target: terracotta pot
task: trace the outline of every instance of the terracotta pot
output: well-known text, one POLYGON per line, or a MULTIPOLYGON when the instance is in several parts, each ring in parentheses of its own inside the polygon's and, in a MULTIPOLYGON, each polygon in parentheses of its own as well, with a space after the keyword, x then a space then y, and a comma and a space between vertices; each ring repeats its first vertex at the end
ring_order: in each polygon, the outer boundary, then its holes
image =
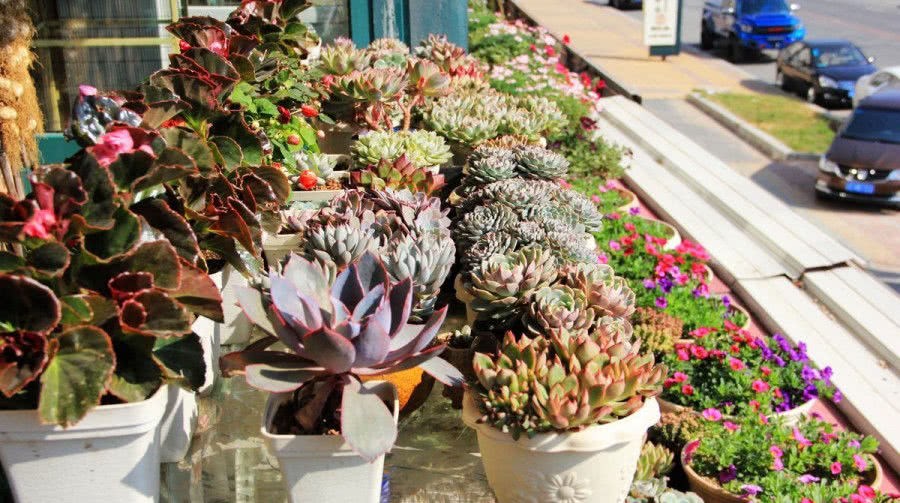
POLYGON ((640 206, 639 200, 635 193, 625 188, 616 187, 613 190, 619 193, 627 202, 620 206, 616 208, 616 211, 622 213, 627 213, 631 208, 635 208, 640 206))
MULTIPOLYGON (((700 475, 691 468, 689 458, 686 454, 687 445, 682 450, 681 455, 681 465, 687 477, 690 489, 701 497, 705 503, 745 503, 747 499, 727 491, 714 479, 700 475)), ((870 482, 868 485, 874 489, 878 490, 883 482, 883 471, 881 466, 877 459, 871 456, 867 456, 870 463, 873 467, 872 473, 866 482, 870 482)))

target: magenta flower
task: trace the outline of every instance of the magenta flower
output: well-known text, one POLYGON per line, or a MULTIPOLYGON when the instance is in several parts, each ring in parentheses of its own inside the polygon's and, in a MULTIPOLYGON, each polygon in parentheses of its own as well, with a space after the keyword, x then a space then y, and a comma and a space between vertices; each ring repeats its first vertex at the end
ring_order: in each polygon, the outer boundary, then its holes
POLYGON ((733 480, 737 479, 737 470, 735 465, 731 464, 726 468, 720 471, 718 475, 719 482, 724 484, 733 480))
POLYGON ((668 303, 666 298, 664 297, 657 297, 655 300, 655 304, 657 308, 661 309, 665 309, 667 307, 668 303))
POLYGON ((610 249, 615 251, 619 251, 621 248, 621 246, 619 242, 614 240, 610 240, 608 244, 610 249))
POLYGON ((735 358, 730 358, 729 360, 729 364, 730 368, 734 371, 739 371, 744 369, 745 368, 745 364, 740 360, 735 358))
MULTIPOLYGON (((854 448, 858 448, 861 446, 860 445, 859 441, 854 439, 855 440, 850 440, 848 443, 849 446, 854 448)), ((831 434, 832 437, 836 437, 838 435, 834 434, 831 434)), ((824 432, 823 435, 824 437, 824 432)))
POLYGON ((95 156, 100 165, 105 167, 115 162, 119 155, 125 153, 131 153, 139 150, 154 156, 153 148, 150 145, 151 138, 140 130, 128 128, 120 128, 108 132, 99 138, 97 144, 87 149, 95 156), (137 139, 132 133, 136 133, 140 136, 137 139))
POLYGON ((640 212, 640 208, 638 207, 632 207, 629 209, 629 213, 634 216, 638 215, 640 212))
POLYGON ((759 486, 751 484, 741 485, 741 490, 745 495, 750 496, 755 496, 762 492, 762 488, 759 486))
POLYGON ((853 457, 854 463, 858 471, 864 472, 868 469, 868 464, 866 460, 862 456, 858 454, 854 454, 853 457))
POLYGON ((831 465, 830 469, 832 474, 837 475, 841 473, 842 469, 842 464, 838 461, 834 461, 831 465))
POLYGON ((672 377, 675 381, 680 383, 688 380, 688 376, 685 373, 681 372, 675 372, 672 377))
POLYGON ((819 481, 821 479, 811 474, 803 474, 805 475, 801 475, 798 479, 801 483, 806 484, 814 483, 819 481))
POLYGON ((736 431, 740 429, 740 425, 733 423, 729 421, 725 421, 724 420, 723 425, 727 430, 732 431, 736 431))
POLYGON ((772 466, 772 470, 775 471, 782 471, 784 468, 783 462, 781 457, 775 457, 773 460, 772 466))
POLYGON ((797 427, 794 427, 792 433, 793 439, 798 442, 801 447, 808 447, 812 445, 811 441, 807 439, 797 427))
POLYGON ((776 445, 772 445, 769 449, 770 453, 774 456, 773 457, 779 458, 783 455, 783 451, 780 447, 776 445))
POLYGON ((717 421, 721 420, 722 416, 721 412, 715 408, 707 408, 702 412, 702 416, 706 419, 710 421, 717 421))
POLYGON ((758 393, 762 393, 768 391, 770 388, 769 384, 761 380, 756 380, 751 384, 751 388, 758 393))

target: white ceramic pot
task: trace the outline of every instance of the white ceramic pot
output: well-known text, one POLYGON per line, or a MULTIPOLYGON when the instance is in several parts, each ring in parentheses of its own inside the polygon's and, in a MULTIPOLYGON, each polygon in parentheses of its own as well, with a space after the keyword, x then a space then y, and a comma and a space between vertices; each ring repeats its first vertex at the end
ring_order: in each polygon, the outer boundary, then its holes
POLYGON ((165 413, 160 424, 160 463, 175 463, 184 459, 189 449, 197 423, 198 415, 198 407, 196 395, 192 392, 173 384, 169 384, 165 386, 167 398, 167 404, 165 413))
POLYGON ((647 400, 641 409, 629 416, 609 424, 591 426, 581 431, 573 432, 539 434, 530 439, 524 436, 516 440, 492 426, 477 422, 480 414, 471 391, 467 391, 463 403, 463 419, 466 424, 476 430, 480 451, 489 483, 500 503, 561 503, 566 502, 623 503, 629 491, 647 429, 658 421, 660 414, 655 398, 647 400))
POLYGON ((164 386, 147 400, 135 403, 99 406, 90 411, 79 423, 68 428, 42 424, 36 410, 0 411, 0 457, 15 500, 19 503, 73 502, 98 502, 103 501, 136 503, 157 501, 159 492, 160 457, 159 448, 159 425, 166 408, 167 392, 164 386))
MULTIPOLYGON (((358 503, 379 503, 381 493, 384 455, 369 463, 354 452, 341 436, 311 435, 279 435, 271 433, 270 429, 274 416, 281 404, 290 398, 290 394, 271 394, 267 403, 261 433, 269 449, 278 460, 291 503, 353 502, 358 503)), ((398 417, 399 406, 396 388, 390 383, 382 381, 370 381, 362 384, 364 388, 372 390, 384 400, 393 403, 393 412, 395 423, 398 417)))

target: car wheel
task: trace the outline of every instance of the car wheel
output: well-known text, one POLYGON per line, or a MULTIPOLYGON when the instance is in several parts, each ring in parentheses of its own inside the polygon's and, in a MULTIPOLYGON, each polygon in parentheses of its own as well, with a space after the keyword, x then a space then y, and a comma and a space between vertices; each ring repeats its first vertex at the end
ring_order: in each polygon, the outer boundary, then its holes
POLYGON ((708 30, 705 25, 701 25, 700 43, 701 49, 707 51, 713 49, 713 38, 712 33, 708 30))
POLYGON ((780 70, 776 70, 775 84, 784 91, 790 91, 790 86, 788 80, 780 70))
POLYGON ((735 39, 731 39, 728 49, 728 59, 733 63, 739 63, 743 61, 744 57, 744 49, 741 45, 739 41, 735 39))
POLYGON ((819 94, 814 85, 810 85, 807 89, 806 96, 806 102, 813 104, 818 104, 819 100, 819 94))

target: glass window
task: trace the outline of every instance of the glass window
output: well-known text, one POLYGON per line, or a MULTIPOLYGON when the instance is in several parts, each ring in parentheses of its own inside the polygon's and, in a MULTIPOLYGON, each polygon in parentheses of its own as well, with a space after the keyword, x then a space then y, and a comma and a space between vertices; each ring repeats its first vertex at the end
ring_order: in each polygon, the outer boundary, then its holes
POLYGON ((808 67, 811 63, 811 56, 809 48, 804 48, 804 49, 795 54, 795 55, 790 62, 793 66, 802 67, 808 67))
POLYGON ((885 143, 900 144, 900 111, 874 108, 858 108, 853 114, 850 121, 841 136, 845 138, 865 141, 885 143))
POLYGON ((762 13, 783 12, 790 11, 790 8, 785 0, 743 0, 740 4, 740 10, 742 14, 755 14, 762 13))
POLYGON ((868 63, 865 57, 858 48, 852 45, 843 45, 839 46, 828 46, 818 47, 813 49, 813 54, 816 67, 821 68, 840 66, 855 66, 864 65, 868 63))

